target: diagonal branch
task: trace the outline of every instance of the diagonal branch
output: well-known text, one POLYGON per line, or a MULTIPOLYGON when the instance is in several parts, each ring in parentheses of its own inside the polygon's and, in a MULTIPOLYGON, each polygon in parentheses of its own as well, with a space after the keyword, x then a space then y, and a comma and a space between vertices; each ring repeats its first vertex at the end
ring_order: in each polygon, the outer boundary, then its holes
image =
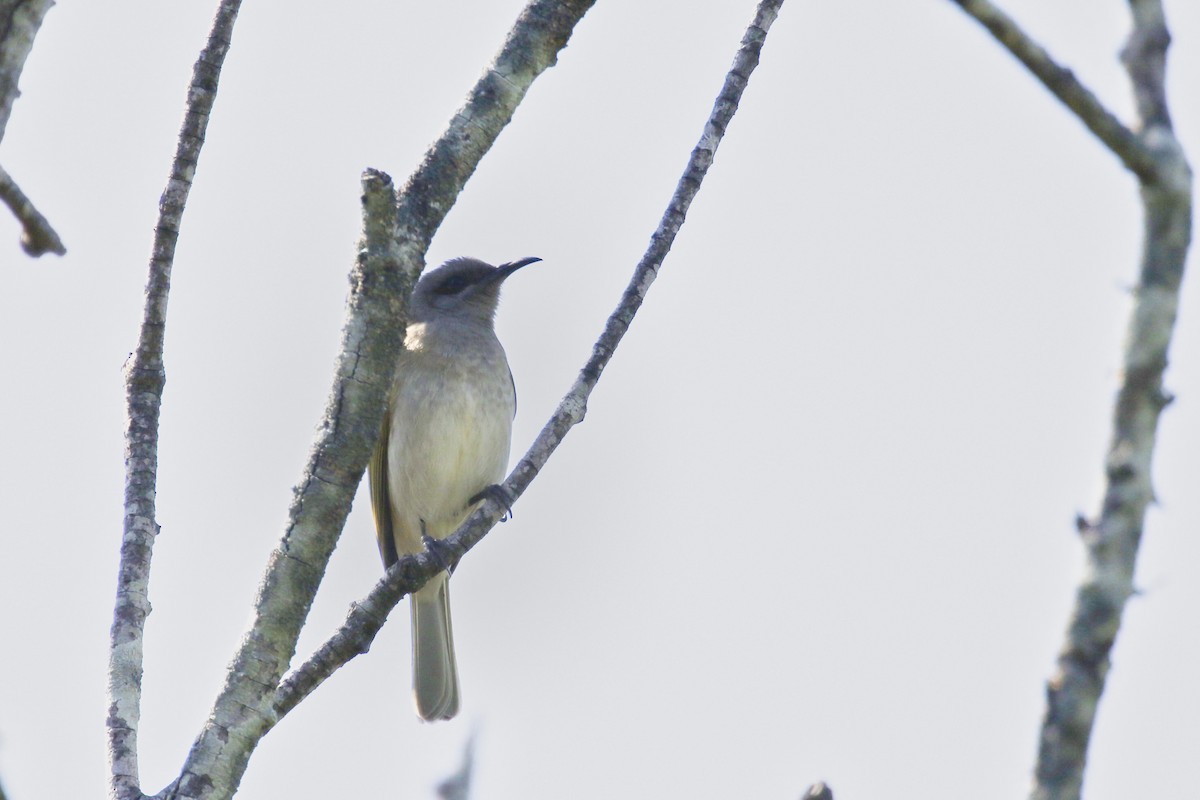
MULTIPOLYGON (((683 223, 691 203, 701 185, 758 61, 768 31, 784 0, 761 0, 716 100, 715 105, 664 214, 616 309, 611 315, 577 379, 531 447, 502 485, 513 501, 522 494, 572 427, 583 420, 588 398, 641 305, 683 223)), ((346 662, 367 650, 389 613, 402 597, 418 588, 445 565, 424 553, 400 559, 362 601, 352 606, 344 624, 308 660, 285 678, 275 696, 275 712, 281 717, 346 662)), ((490 496, 455 534, 443 541, 442 549, 455 562, 483 538, 507 509, 490 496)))
POLYGON ((1070 70, 1056 63, 1045 49, 1030 37, 1006 14, 988 0, 951 0, 981 24, 1007 49, 1033 73, 1049 91, 1069 108, 1100 141, 1105 144, 1143 183, 1155 180, 1158 163, 1137 134, 1130 130, 1087 89, 1070 70))
POLYGON ((21 242, 22 249, 29 255, 35 257, 50 253, 61 255, 65 254, 66 250, 60 238, 47 219, 41 214, 7 172, 0 166, 0 198, 10 209, 23 227, 21 242))
POLYGON ((240 0, 221 0, 208 40, 195 65, 189 88, 186 111, 168 181, 160 202, 147 283, 144 315, 137 349, 126 366, 127 427, 125 433, 125 481, 124 520, 114 618, 110 634, 107 730, 111 796, 123 800, 141 797, 137 755, 137 739, 140 714, 144 626, 150 610, 148 587, 152 549, 158 530, 155 507, 159 421, 165 378, 163 359, 165 327, 171 271, 180 224, 193 179, 240 0))
POLYGON ((537 74, 556 63, 557 55, 566 46, 575 24, 596 0, 535 0, 523 10, 493 63, 472 89, 463 107, 455 114, 445 131, 426 153, 420 166, 411 176, 398 197, 399 238, 406 251, 419 249, 421 256, 464 185, 509 120, 537 74))
POLYGON ((1136 561, 1148 506, 1154 501, 1151 470, 1159 416, 1171 399, 1162 386, 1191 236, 1192 173, 1171 127, 1164 86, 1167 45, 1170 41, 1160 0, 1131 0, 1134 26, 1122 57, 1131 79, 1141 124, 1141 143, 1155 164, 1150 176, 1142 179, 1144 230, 1140 270, 1123 359, 1123 375, 1115 403, 1111 439, 1105 465, 1105 490, 1100 513, 1094 520, 1080 519, 1078 525, 1085 547, 1085 570, 1055 672, 1047 685, 1047 709, 1042 723, 1032 799, 1037 800, 1079 800, 1088 747, 1111 662, 1110 658, 1127 601, 1133 595, 1136 561))
MULTIPOLYGON (((227 798, 235 792, 256 744, 278 720, 273 701, 277 686, 294 653, 297 640, 363 474, 382 422, 386 391, 391 382, 403 335, 406 294, 422 266, 428 243, 481 158, 488 151, 537 76, 549 68, 594 0, 534 0, 522 11, 500 53, 398 197, 387 256, 378 260, 360 257, 359 265, 379 263, 381 275, 354 270, 337 372, 324 419, 294 497, 283 538, 270 557, 255 606, 254 618, 227 673, 226 680, 176 782, 163 793, 178 798, 227 798)), ((369 207, 385 189, 381 185, 367 191, 369 207)), ((368 181, 383 184, 386 177, 368 173, 368 181)), ((368 225, 375 225, 376 213, 367 213, 368 225)), ((368 250, 374 233, 367 231, 368 250)))
MULTIPOLYGON (((390 177, 383 173, 369 170, 363 175, 363 236, 355 273, 361 273, 363 277, 354 281, 356 286, 365 286, 392 276, 405 276, 408 286, 392 291, 393 299, 404 300, 411 291, 414 276, 403 269, 403 261, 399 254, 396 232, 398 222, 396 214, 396 197, 390 177)), ((387 355, 398 351, 406 325, 406 307, 396 308, 390 316, 379 320, 380 324, 391 324, 395 329, 389 332, 390 350, 381 354, 387 364, 394 360, 387 355)), ((390 605, 386 609, 363 604, 362 613, 378 615, 380 627, 386 618, 390 605)), ((276 721, 283 716, 302 699, 302 695, 294 695, 294 702, 282 709, 277 702, 271 713, 276 721)), ((380 391, 374 401, 380 404, 378 422, 382 422, 384 393, 380 391)), ((417 585, 417 587, 439 570, 431 567, 417 585)), ((382 390, 390 382, 389 378, 379 386, 382 390)), ((386 380, 377 376, 373 383, 386 380)), ((392 605, 400 599, 398 594, 392 605)))

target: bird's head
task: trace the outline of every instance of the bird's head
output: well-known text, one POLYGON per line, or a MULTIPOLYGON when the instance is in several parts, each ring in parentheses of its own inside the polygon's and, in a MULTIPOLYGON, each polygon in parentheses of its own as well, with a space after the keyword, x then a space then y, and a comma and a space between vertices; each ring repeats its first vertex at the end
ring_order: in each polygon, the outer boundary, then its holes
POLYGON ((533 257, 494 266, 474 258, 462 257, 453 259, 422 276, 413 292, 410 313, 412 321, 427 321, 433 316, 441 314, 492 322, 498 303, 501 284, 506 278, 521 268, 542 259, 533 257))

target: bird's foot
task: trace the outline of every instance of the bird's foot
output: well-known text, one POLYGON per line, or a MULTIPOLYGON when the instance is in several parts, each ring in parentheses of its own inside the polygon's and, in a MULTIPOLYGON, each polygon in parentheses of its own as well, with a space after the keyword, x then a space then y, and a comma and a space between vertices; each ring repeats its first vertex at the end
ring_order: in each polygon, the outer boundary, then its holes
POLYGON ((425 549, 434 561, 446 572, 452 574, 456 565, 452 563, 451 553, 445 543, 428 535, 426 532, 424 520, 421 520, 421 538, 425 549))
POLYGON ((503 523, 507 521, 513 517, 512 507, 512 498, 504 487, 499 484, 493 484, 486 487, 482 490, 471 497, 468 502, 469 507, 485 499, 491 499, 501 506, 505 509, 505 514, 498 520, 503 523))

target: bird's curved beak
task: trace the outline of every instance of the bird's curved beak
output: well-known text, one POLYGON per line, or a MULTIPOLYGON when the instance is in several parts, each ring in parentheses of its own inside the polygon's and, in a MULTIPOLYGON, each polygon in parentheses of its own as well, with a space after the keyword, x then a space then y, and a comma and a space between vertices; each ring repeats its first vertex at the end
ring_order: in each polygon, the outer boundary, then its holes
POLYGON ((503 280, 519 269, 528 265, 542 261, 540 257, 527 257, 517 261, 505 263, 497 266, 493 281, 498 282, 503 280))
POLYGON ((498 291, 501 283, 514 272, 523 267, 543 260, 537 257, 529 257, 517 261, 505 263, 493 268, 492 272, 479 279, 467 292, 472 295, 479 293, 498 291))

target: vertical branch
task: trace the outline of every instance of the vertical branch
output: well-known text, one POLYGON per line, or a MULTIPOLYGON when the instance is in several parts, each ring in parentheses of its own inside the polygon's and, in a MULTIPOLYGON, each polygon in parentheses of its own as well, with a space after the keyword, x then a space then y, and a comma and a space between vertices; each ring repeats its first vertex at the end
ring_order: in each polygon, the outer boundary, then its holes
POLYGON ((1086 565, 1057 667, 1047 686, 1047 707, 1041 730, 1032 799, 1037 800, 1077 800, 1081 794, 1088 746, 1111 662, 1110 658, 1127 600, 1133 595, 1136 561, 1148 505, 1154 501, 1151 470, 1159 416, 1170 399, 1163 387, 1187 252, 1191 241, 1192 175, 1172 128, 1165 92, 1166 51, 1170 40, 1160 0, 1132 0, 1134 27, 1122 57, 1129 73, 1140 119, 1139 139, 1156 166, 1149 175, 1139 174, 1143 212, 1143 250, 1123 361, 1123 377, 1115 403, 1112 434, 1105 465, 1105 491, 1097 518, 1078 522, 1086 553, 1086 565))
POLYGON ((1138 116, 1144 128, 1159 127, 1171 130, 1172 125, 1167 106, 1165 83, 1167 50, 1171 39, 1167 26, 1162 5, 1160 1, 1130 0, 1134 27, 1120 57, 1130 77, 1138 116))
POLYGON ((989 0, 952 0, 981 24, 1049 89, 1138 177, 1143 208, 1143 250, 1123 359, 1123 377, 1115 403, 1112 434, 1105 464, 1105 488, 1101 510, 1095 519, 1076 521, 1085 547, 1086 567, 1056 669, 1047 686, 1047 709, 1041 726, 1032 800, 1079 800, 1088 747, 1126 602, 1134 594, 1134 574, 1147 508, 1154 499, 1151 468, 1159 415, 1171 398, 1162 389, 1187 253, 1191 241, 1192 173, 1173 130, 1165 92, 1166 56, 1170 38, 1160 0, 1130 0, 1134 27, 1121 57, 1130 76, 1139 120, 1136 131, 1126 128, 1066 69, 1053 62, 1047 53, 989 0))
POLYGON ((171 271, 180 224, 194 175, 240 0, 221 0, 207 43, 194 67, 184 119, 167 186, 161 198, 150 263, 143 322, 136 351, 126 365, 127 426, 125 436, 125 488, 123 532, 113 625, 110 634, 107 731, 111 797, 124 799, 141 797, 137 758, 137 738, 140 712, 144 625, 150 610, 148 587, 152 550, 158 530, 155 508, 159 419, 165 376, 163 357, 166 315, 171 271))

